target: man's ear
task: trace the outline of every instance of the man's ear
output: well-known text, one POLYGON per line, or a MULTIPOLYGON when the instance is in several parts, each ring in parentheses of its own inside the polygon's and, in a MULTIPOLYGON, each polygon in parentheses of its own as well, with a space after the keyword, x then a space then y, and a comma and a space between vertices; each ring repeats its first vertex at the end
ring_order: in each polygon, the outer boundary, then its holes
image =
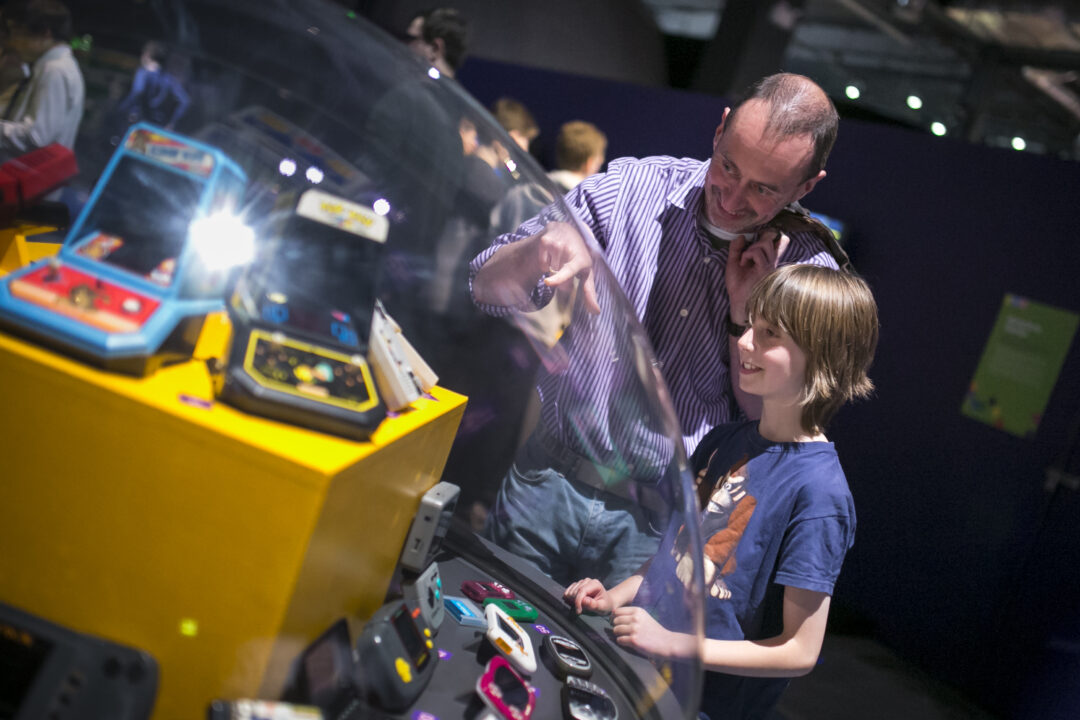
POLYGON ((722 135, 726 125, 726 121, 730 112, 730 107, 725 107, 722 117, 721 122, 718 126, 715 132, 713 142, 713 152, 715 153, 717 149, 719 141, 722 135))
POLYGON ((431 45, 434 49, 437 58, 440 59, 445 60, 445 41, 441 38, 434 38, 431 45))
POLYGON ((800 199, 810 192, 814 188, 816 184, 826 176, 826 170, 821 170, 817 175, 805 181, 801 184, 797 194, 796 201, 800 199))

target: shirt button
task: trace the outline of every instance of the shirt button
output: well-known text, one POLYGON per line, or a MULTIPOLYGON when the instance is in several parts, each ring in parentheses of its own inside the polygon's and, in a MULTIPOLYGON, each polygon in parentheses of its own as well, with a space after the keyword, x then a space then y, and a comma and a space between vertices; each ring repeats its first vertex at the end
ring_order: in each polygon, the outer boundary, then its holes
POLYGON ((684 308, 679 311, 679 315, 684 318, 688 317, 689 313, 688 309, 684 308))
POLYGON ((711 258, 706 256, 706 257, 703 258, 703 262, 704 264, 708 264, 711 262, 711 258))

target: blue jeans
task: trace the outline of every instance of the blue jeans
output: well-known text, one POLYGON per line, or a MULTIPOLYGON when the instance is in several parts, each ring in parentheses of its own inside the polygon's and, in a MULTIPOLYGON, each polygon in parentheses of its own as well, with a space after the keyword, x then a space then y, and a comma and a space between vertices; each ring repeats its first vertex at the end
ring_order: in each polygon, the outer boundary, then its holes
POLYGON ((631 575, 656 553, 664 526, 656 514, 631 500, 576 480, 575 475, 589 459, 565 451, 555 455, 544 448, 534 435, 522 447, 498 491, 493 509, 488 519, 487 535, 501 547, 534 564, 544 573, 564 586, 584 577, 598 578, 608 589, 631 575))

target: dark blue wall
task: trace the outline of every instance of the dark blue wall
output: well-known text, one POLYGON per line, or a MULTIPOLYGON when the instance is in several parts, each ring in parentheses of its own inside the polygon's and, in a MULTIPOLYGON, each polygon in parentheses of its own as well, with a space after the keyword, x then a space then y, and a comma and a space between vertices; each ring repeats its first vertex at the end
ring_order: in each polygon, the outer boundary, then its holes
MULTIPOLYGON (((898 652, 1002 714, 1018 717, 1077 717, 1080 713, 1080 501, 1074 491, 1045 492, 1045 469, 1063 454, 1069 428, 1080 412, 1080 350, 1075 340, 1036 437, 1022 440, 961 416, 959 407, 1006 292, 1080 312, 1080 234, 1074 219, 1080 206, 1080 164, 982 147, 900 129, 845 120, 825 179, 805 201, 809 207, 847 222, 852 260, 874 288, 880 307, 882 336, 872 376, 879 389, 873 401, 843 410, 831 428, 856 496, 860 527, 834 599, 840 612, 864 617, 876 636, 898 652)), ((538 158, 550 167, 552 143, 560 123, 574 118, 593 121, 609 135, 609 156, 661 154, 706 157, 725 103, 719 98, 665 89, 647 88, 470 59, 459 79, 484 105, 505 94, 521 100, 533 111, 542 129, 538 158)))

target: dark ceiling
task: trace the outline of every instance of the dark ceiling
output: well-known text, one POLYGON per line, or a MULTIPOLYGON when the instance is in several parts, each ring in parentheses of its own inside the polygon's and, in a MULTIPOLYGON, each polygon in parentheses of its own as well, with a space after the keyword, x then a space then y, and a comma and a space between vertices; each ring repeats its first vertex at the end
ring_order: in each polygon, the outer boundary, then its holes
MULTIPOLYGON (((1027 151, 1080 161, 1080 0, 1036 0, 1029 2, 978 0, 586 0, 546 0, 542 3, 508 3, 503 0, 445 0, 445 4, 459 8, 470 21, 470 56, 648 85, 667 85, 731 97, 755 78, 782 69, 806 74, 819 82, 833 97, 844 116, 898 124, 929 133, 934 122, 947 136, 999 147, 1011 147, 1022 137, 1027 151), (908 107, 908 96, 921 97, 921 108, 908 107), (847 98, 848 85, 858 88, 859 99, 847 98)), ((386 28, 402 30, 416 11, 444 2, 417 0, 343 0, 386 28)))
POLYGON ((993 2, 989 0, 782 0, 770 3, 742 0, 645 0, 675 51, 673 84, 708 91, 724 91, 705 82, 719 45, 730 45, 733 37, 772 42, 778 67, 812 76, 822 84, 848 115, 864 116, 930 131, 932 123, 940 123, 939 130, 975 142, 1008 148, 1022 138, 1027 151, 1080 160, 1080 5, 1064 2, 993 2), (908 106, 908 95, 921 97, 922 106, 916 110, 908 106), (859 90, 859 99, 848 99, 846 89, 850 84, 859 90), (756 22, 744 20, 749 7, 762 19, 756 22))

